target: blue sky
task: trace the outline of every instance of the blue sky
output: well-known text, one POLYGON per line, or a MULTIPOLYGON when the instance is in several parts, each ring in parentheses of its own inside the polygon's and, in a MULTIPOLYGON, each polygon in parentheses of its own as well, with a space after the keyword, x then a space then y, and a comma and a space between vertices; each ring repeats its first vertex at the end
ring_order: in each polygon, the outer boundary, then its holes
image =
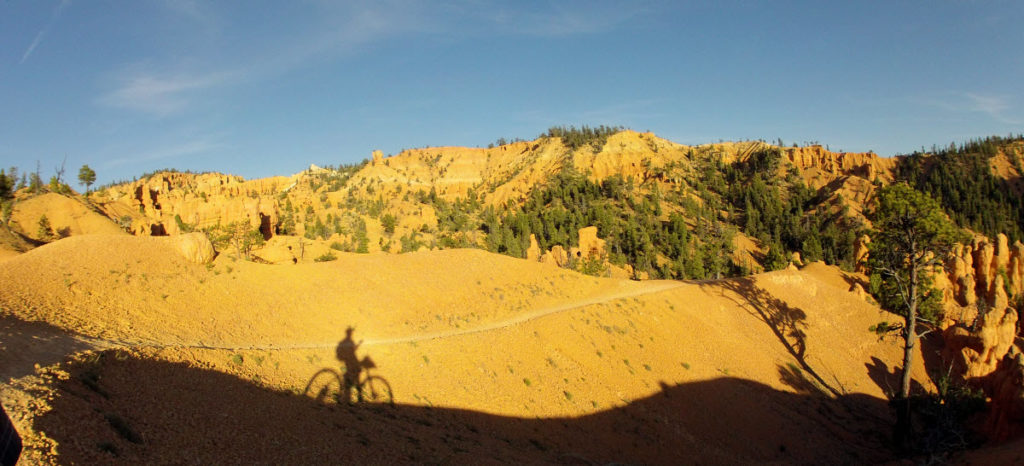
POLYGON ((369 156, 373 148, 394 154, 405 148, 446 145, 484 146, 500 137, 531 139, 553 125, 622 125, 688 144, 744 139, 819 141, 834 150, 867 151, 890 155, 985 135, 1024 132, 1024 2, 1012 1, 606 1, 331 1, 3 0, 0 4, 0 166, 34 170, 38 159, 46 179, 66 155, 68 179, 74 180, 81 164, 90 164, 103 184, 164 167, 238 174, 250 178, 298 172, 310 164, 353 163, 369 156))

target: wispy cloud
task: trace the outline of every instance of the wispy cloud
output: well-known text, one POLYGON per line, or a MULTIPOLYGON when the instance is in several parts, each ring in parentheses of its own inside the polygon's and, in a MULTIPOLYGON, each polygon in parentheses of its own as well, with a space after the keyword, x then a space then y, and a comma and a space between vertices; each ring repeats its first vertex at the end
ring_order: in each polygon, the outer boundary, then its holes
POLYGON ((25 63, 37 48, 53 26, 63 11, 71 2, 71 0, 61 0, 51 15, 49 21, 40 30, 35 36, 33 40, 24 52, 19 62, 19 65, 25 63))
POLYGON ((229 79, 230 73, 220 72, 203 75, 178 75, 167 77, 160 76, 156 73, 135 73, 130 71, 118 79, 119 83, 116 88, 100 97, 97 102, 108 106, 138 111, 156 116, 165 116, 180 111, 185 108, 194 94, 200 91, 226 83, 229 79))
MULTIPOLYGON (((375 2, 363 4, 336 4, 328 2, 318 7, 318 23, 292 37, 282 34, 282 40, 269 43, 268 48, 257 48, 253 51, 238 53, 231 63, 208 63, 204 65, 200 57, 190 56, 188 65, 170 64, 150 60, 125 66, 107 76, 105 85, 107 89, 95 101, 101 105, 139 112, 159 117, 186 112, 202 92, 270 78, 294 70, 312 61, 330 59, 350 53, 357 53, 367 43, 410 31, 422 30, 425 20, 417 19, 420 6, 411 9, 401 8, 391 2, 375 2)), ((208 30, 216 23, 215 14, 194 2, 172 2, 168 0, 165 4, 181 16, 187 17, 208 30)), ((212 42, 209 47, 215 50, 219 45, 212 42)))
POLYGON ((137 154, 110 159, 105 164, 106 167, 113 167, 165 159, 169 159, 205 153, 226 147, 224 144, 207 139, 200 139, 179 144, 142 151, 137 154))
POLYGON ((970 108, 972 111, 984 113, 996 120, 1004 123, 1013 124, 1020 124, 1021 120, 1007 117, 1006 112, 1012 108, 1011 102, 1013 97, 1002 95, 986 95, 971 93, 964 93, 970 103, 970 108))
MULTIPOLYGON (((364 53, 371 44, 405 34, 452 34, 461 36, 474 35, 463 28, 466 24, 514 34, 546 36, 603 32, 642 11, 642 6, 622 11, 604 3, 572 5, 553 4, 539 9, 520 7, 503 9, 486 1, 482 3, 475 0, 438 4, 401 0, 380 0, 367 2, 313 2, 316 20, 306 24, 301 31, 280 31, 280 40, 268 41, 233 54, 229 62, 204 61, 201 56, 188 55, 187 65, 161 63, 157 60, 123 67, 107 77, 106 89, 95 101, 102 105, 161 117, 184 113, 210 91, 273 78, 293 71, 312 62, 337 59, 350 55, 364 53)), ((179 2, 165 1, 165 6, 197 27, 218 29, 217 14, 204 4, 189 0, 179 2)), ((228 22, 221 31, 209 36, 210 50, 220 50, 218 33, 230 38, 232 31, 228 22)))
POLYGON ((971 92, 947 92, 918 99, 920 103, 941 109, 954 114, 981 113, 1000 123, 1015 125, 1024 124, 1024 120, 1011 114, 1016 107, 1013 103, 1016 97, 1012 95, 971 92))
POLYGON ((310 61, 321 59, 330 59, 361 52, 368 44, 404 34, 436 31, 440 27, 436 20, 436 14, 430 11, 430 5, 401 0, 365 2, 321 2, 316 13, 319 22, 291 40, 285 41, 263 57, 258 65, 249 67, 257 75, 275 74, 292 70, 310 61))

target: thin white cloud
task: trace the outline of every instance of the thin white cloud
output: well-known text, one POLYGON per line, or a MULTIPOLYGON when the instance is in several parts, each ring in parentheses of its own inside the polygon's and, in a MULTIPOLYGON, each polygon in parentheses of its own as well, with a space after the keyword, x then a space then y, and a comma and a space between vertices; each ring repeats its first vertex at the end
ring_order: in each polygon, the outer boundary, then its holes
POLYGON ((970 109, 975 112, 985 113, 994 119, 1001 122, 1011 124, 1021 124, 1020 120, 1007 117, 1006 112, 1012 108, 1011 102, 1012 98, 1008 96, 1000 95, 985 95, 973 93, 965 93, 966 98, 970 101, 970 109))
POLYGON ((937 108, 943 110, 951 115, 980 114, 986 115, 993 120, 1003 124, 1016 125, 1024 124, 1024 120, 1011 114, 1015 109, 1013 102, 1017 97, 1003 94, 993 94, 974 92, 945 92, 911 99, 918 103, 937 108))
POLYGON ((132 110, 157 116, 165 116, 180 111, 186 107, 195 93, 228 82, 229 73, 216 73, 205 75, 179 75, 171 77, 161 77, 154 73, 136 73, 128 72, 127 76, 118 78, 120 82, 116 88, 100 97, 97 102, 108 106, 132 110))
POLYGON ((19 65, 25 63, 40 44, 49 31, 60 16, 63 11, 71 2, 71 0, 61 0, 61 1, 54 10, 48 22, 40 30, 35 36, 33 40, 24 52, 19 62, 19 65))
MULTIPOLYGON (((186 112, 202 92, 275 77, 315 61, 332 60, 345 55, 363 53, 370 44, 403 34, 426 33, 473 34, 458 27, 459 18, 482 25, 490 31, 503 30, 510 33, 545 36, 600 32, 614 27, 639 12, 637 8, 626 11, 614 10, 607 5, 591 5, 564 6, 557 3, 539 10, 520 8, 494 16, 486 10, 495 6, 488 3, 460 2, 449 4, 426 4, 404 0, 361 2, 314 2, 317 21, 290 38, 284 30, 282 40, 268 42, 267 47, 236 54, 235 63, 198 64, 196 57, 190 57, 189 70, 181 70, 179 65, 149 62, 125 67, 108 78, 107 89, 96 100, 99 104, 161 117, 186 112)), ((165 6, 203 28, 216 23, 216 14, 203 4, 192 1, 177 2, 165 0, 165 6)))
POLYGON ((428 4, 399 0, 395 1, 352 2, 325 2, 318 5, 317 17, 321 20, 298 37, 283 43, 272 51, 266 51, 257 65, 248 67, 257 75, 277 74, 288 71, 312 60, 330 58, 359 52, 368 44, 403 34, 412 33, 435 32, 439 26, 428 4), (275 57, 269 61, 265 57, 275 57))
POLYGON ((227 147, 223 144, 203 139, 170 146, 147 150, 133 155, 120 157, 109 160, 105 163, 105 167, 113 167, 157 160, 176 158, 209 152, 216 149, 227 147))
MULTIPOLYGON (((416 18, 420 10, 399 8, 387 2, 361 4, 324 4, 318 11, 321 22, 305 31, 300 36, 272 44, 270 49, 260 49, 256 55, 245 56, 241 53, 238 63, 226 65, 196 66, 193 59, 188 71, 174 70, 180 66, 148 62, 129 65, 111 74, 106 83, 107 90, 95 100, 99 104, 161 117, 185 112, 200 93, 209 90, 267 78, 291 71, 313 60, 327 59, 349 53, 357 53, 364 44, 409 31, 420 30, 426 22, 416 18)), ((205 27, 214 22, 213 14, 191 2, 179 3, 168 1, 167 5, 182 15, 192 18, 205 27)))
POLYGON ((31 55, 42 40, 48 30, 48 27, 44 27, 43 29, 38 32, 34 39, 29 46, 24 52, 19 64, 23 64, 31 55))

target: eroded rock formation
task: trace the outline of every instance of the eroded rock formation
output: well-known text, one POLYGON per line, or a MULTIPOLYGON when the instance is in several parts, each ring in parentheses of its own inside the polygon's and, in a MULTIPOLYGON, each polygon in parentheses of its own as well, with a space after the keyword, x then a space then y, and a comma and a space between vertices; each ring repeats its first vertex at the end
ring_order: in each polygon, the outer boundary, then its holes
POLYGON ((548 252, 542 252, 538 245, 534 235, 530 234, 530 246, 527 252, 527 259, 563 267, 569 266, 572 260, 584 260, 592 258, 598 258, 603 260, 607 263, 605 247, 605 241, 597 236, 597 226, 590 226, 578 230, 578 241, 579 247, 572 247, 568 251, 561 245, 554 245, 548 252))
POLYGON ((1000 362, 999 367, 984 381, 984 387, 991 400, 989 415, 986 425, 990 438, 996 441, 1002 441, 1024 432, 1024 354, 1015 350, 1013 354, 1009 354, 1000 362))
POLYGON ((272 236, 279 221, 279 213, 274 197, 294 182, 289 177, 276 177, 246 181, 236 176, 216 174, 161 173, 135 182, 113 187, 94 194, 94 198, 109 217, 123 220, 134 235, 175 235, 185 233, 193 229, 199 229, 241 221, 261 230, 265 237, 272 236))
POLYGON ((945 345, 944 356, 955 374, 960 374, 968 380, 986 376, 992 373, 1013 345, 1017 332, 1018 315, 1015 309, 1009 306, 1009 300, 1003 288, 1002 277, 997 277, 995 281, 997 288, 987 310, 979 313, 972 324, 957 322, 943 331, 945 345))
POLYGON ((190 233, 176 236, 170 239, 181 254, 190 261, 199 264, 206 264, 211 262, 215 257, 216 253, 212 244, 205 234, 197 232, 190 233))
POLYGON ((578 249, 574 248, 572 252, 580 259, 601 258, 605 255, 605 240, 598 238, 596 225, 578 229, 578 249))

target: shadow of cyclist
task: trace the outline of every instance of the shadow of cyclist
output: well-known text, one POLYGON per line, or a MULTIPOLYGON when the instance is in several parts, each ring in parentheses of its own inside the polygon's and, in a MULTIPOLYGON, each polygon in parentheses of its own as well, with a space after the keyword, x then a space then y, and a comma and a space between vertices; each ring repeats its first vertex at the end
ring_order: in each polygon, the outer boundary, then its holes
POLYGON ((352 337, 354 331, 354 327, 347 327, 345 338, 338 343, 336 350, 336 358, 345 366, 344 381, 344 385, 341 399, 350 401, 357 398, 361 401, 361 393, 355 393, 358 397, 353 399, 354 391, 359 391, 359 380, 363 367, 359 359, 356 354, 356 350, 362 344, 362 340, 356 344, 352 337))

